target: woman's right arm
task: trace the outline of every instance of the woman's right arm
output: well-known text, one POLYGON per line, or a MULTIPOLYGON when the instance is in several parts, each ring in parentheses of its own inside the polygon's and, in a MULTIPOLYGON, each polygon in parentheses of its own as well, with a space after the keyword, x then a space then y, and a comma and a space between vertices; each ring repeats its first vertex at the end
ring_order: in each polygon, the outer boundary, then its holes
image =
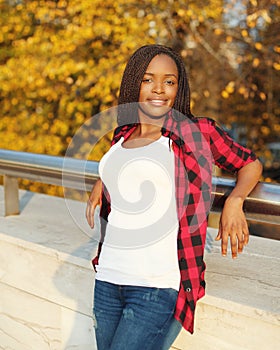
POLYGON ((102 185, 102 181, 99 179, 98 179, 93 187, 87 203, 86 212, 86 218, 89 225, 92 229, 94 226, 94 215, 96 206, 100 205, 101 199, 102 185))

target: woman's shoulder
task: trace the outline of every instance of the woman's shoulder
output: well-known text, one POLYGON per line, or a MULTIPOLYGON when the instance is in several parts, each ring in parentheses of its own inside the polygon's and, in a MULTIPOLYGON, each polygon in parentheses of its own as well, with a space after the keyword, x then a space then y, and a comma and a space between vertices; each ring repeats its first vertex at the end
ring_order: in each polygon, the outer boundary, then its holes
POLYGON ((180 126, 181 130, 187 132, 191 131, 192 132, 196 132, 209 133, 211 127, 215 127, 216 123, 216 121, 215 120, 208 117, 193 117, 192 119, 188 118, 182 121, 181 120, 180 126))
POLYGON ((137 123, 130 123, 132 124, 128 124, 118 125, 114 130, 114 134, 117 134, 121 132, 125 133, 126 132, 133 128, 135 128, 137 125, 137 123))
POLYGON ((117 142, 121 137, 125 137, 128 133, 130 133, 136 128, 136 124, 135 123, 133 124, 129 124, 121 125, 117 126, 114 130, 112 142, 113 144, 117 142))

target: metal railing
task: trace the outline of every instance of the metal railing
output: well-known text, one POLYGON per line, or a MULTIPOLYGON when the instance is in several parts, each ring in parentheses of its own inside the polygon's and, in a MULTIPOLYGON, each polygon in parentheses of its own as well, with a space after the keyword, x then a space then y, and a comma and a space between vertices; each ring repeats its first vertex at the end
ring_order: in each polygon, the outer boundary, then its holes
MULTIPOLYGON (((31 153, 13 151, 0 149, 0 172, 4 177, 5 215, 12 215, 19 214, 19 193, 18 178, 32 180, 37 182, 56 185, 71 188, 87 191, 90 191, 94 182, 98 177, 98 162, 81 160, 72 158, 51 156, 31 153)), ((257 222, 263 222, 280 225, 280 185, 262 182, 259 182, 255 188, 247 198, 244 203, 244 208, 247 219, 253 220, 257 222)), ((213 177, 213 193, 214 198, 211 211, 216 212, 220 212, 226 198, 233 188, 235 184, 235 180, 229 178, 217 177, 213 177)))

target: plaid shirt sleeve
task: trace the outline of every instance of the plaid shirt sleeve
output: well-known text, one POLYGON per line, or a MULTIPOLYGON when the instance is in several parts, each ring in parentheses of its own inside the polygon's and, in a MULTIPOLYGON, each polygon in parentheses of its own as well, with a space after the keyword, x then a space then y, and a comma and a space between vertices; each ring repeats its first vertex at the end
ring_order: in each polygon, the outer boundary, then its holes
POLYGON ((257 159, 256 155, 250 150, 242 146, 236 142, 222 129, 218 127, 215 121, 208 119, 209 123, 209 128, 210 144, 212 155, 216 165, 221 168, 232 173, 235 173, 243 167, 249 163, 257 159))

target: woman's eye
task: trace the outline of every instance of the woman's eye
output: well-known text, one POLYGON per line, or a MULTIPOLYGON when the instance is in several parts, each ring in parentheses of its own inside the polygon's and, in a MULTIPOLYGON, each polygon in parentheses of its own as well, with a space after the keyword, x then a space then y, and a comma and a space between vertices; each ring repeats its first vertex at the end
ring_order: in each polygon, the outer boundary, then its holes
MULTIPOLYGON (((165 80, 164 82, 163 80, 161 84, 165 84, 169 86, 171 86, 175 85, 175 82, 172 80, 165 80)), ((143 78, 142 83, 153 83, 153 79, 151 78, 143 78)))
POLYGON ((167 84, 165 85, 174 85, 175 83, 175 82, 171 80, 167 80, 165 83, 167 84))

